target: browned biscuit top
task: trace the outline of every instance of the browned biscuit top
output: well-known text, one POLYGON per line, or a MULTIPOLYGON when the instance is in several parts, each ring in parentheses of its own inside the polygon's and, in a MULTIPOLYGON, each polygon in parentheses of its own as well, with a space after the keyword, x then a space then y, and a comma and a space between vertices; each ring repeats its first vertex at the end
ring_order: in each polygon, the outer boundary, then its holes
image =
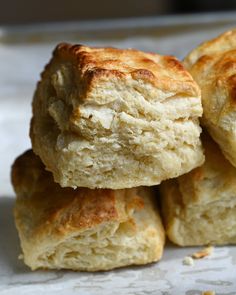
POLYGON ((107 221, 121 221, 126 218, 135 209, 142 209, 144 205, 142 199, 137 196, 137 189, 120 190, 79 188, 75 189, 69 188, 61 188, 59 184, 55 183, 51 173, 46 170, 39 157, 38 157, 30 150, 17 158, 12 168, 12 182, 17 195, 18 209, 22 206, 27 209, 27 213, 24 209, 25 218, 29 220, 29 228, 36 236, 41 230, 45 231, 47 227, 56 234, 63 234, 72 231, 76 228, 82 230, 89 228, 107 221))
MULTIPOLYGON (((151 84, 164 91, 177 92, 192 96, 199 96, 199 89, 188 72, 184 68, 182 64, 173 56, 164 56, 153 53, 148 53, 132 49, 119 49, 106 47, 104 48, 98 48, 79 45, 74 45, 63 43, 58 45, 54 51, 52 60, 57 59, 72 62, 74 69, 79 76, 77 77, 84 89, 85 98, 97 83, 103 81, 110 79, 120 79, 131 78, 135 80, 139 80, 151 84)), ((51 66, 52 62, 50 62, 47 68, 51 66)))

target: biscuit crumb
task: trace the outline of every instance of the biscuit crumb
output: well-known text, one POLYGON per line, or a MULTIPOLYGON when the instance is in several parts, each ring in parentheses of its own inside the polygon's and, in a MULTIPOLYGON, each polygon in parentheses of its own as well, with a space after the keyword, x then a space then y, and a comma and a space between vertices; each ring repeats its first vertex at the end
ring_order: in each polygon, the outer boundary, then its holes
POLYGON ((23 258, 23 254, 20 254, 18 257, 19 260, 23 260, 24 256, 23 258))
POLYGON ((203 290, 202 295, 215 295, 216 294, 215 291, 207 290, 209 291, 204 291, 203 290))
POLYGON ((203 248, 203 249, 192 254, 191 257, 194 259, 199 259, 209 256, 213 253, 213 246, 209 246, 205 248, 203 248))
POLYGON ((185 258, 184 256, 183 263, 184 265, 193 266, 194 265, 194 261, 192 257, 190 256, 186 256, 185 258))

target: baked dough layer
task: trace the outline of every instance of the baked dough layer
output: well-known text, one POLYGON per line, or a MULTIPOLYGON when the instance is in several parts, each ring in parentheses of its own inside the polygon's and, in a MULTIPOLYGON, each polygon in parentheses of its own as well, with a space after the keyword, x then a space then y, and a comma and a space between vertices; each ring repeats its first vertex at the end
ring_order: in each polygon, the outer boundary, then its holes
POLYGON ((125 50, 110 48, 93 48, 79 45, 59 44, 55 50, 52 58, 42 74, 41 80, 38 84, 33 101, 33 115, 30 133, 34 152, 39 155, 49 171, 53 172, 54 180, 64 187, 110 188, 115 189, 129 188, 144 185, 148 186, 158 184, 163 180, 181 175, 202 164, 204 158, 199 138, 201 130, 197 119, 202 113, 202 109, 199 88, 190 75, 176 58, 133 50, 125 50))
POLYGON ((108 270, 123 266, 145 264, 159 260, 162 255, 165 238, 163 226, 157 209, 154 203, 152 192, 150 188, 139 188, 119 190, 101 189, 92 190, 85 188, 79 188, 75 190, 71 188, 62 188, 53 181, 52 173, 46 171, 40 159, 32 151, 28 151, 15 160, 12 170, 12 182, 17 195, 14 213, 16 225, 20 238, 24 261, 32 270, 40 268, 51 269, 68 269, 86 271, 108 270))
POLYGON ((203 116, 202 121, 213 138, 219 145, 226 158, 236 167, 236 29, 227 32, 212 40, 205 42, 191 52, 185 59, 184 63, 200 87, 202 92, 203 116))
POLYGON ((188 246, 214 244, 232 244, 236 243, 236 168, 229 163, 225 158, 217 145, 208 135, 204 135, 203 139, 203 143, 205 150, 206 161, 202 166, 174 180, 170 180, 162 183, 160 187, 162 198, 162 212, 167 234, 171 241, 181 246, 188 246))

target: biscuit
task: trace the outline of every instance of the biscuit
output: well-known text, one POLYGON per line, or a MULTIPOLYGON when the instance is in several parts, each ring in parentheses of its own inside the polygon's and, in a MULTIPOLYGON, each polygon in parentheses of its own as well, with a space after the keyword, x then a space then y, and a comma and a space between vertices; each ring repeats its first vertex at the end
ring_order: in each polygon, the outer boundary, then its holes
POLYGON ((202 44, 191 52, 185 59, 185 65, 201 88, 202 94, 203 114, 202 123, 207 129, 213 138, 219 145, 226 158, 236 167, 236 29, 227 32, 214 39, 202 44))
POLYGON ((12 170, 12 182, 17 195, 14 213, 16 225, 20 238, 24 262, 33 270, 40 268, 49 269, 68 269, 86 271, 108 270, 119 267, 151 263, 160 259, 162 255, 165 238, 164 231, 161 220, 153 199, 153 194, 150 188, 136 188, 120 190, 79 188, 75 189, 69 188, 62 188, 53 181, 52 173, 46 171, 40 159, 31 151, 27 151, 15 161, 12 170))
POLYGON ((184 175, 176 179, 163 182, 160 187, 163 218, 167 234, 171 241, 181 246, 189 246, 213 244, 232 244, 236 243, 236 169, 222 154, 218 146, 206 133, 203 138, 203 145, 205 149, 206 162, 203 165, 184 175))
POLYGON ((199 88, 190 75, 183 67, 179 61, 173 57, 138 51, 129 49, 125 50, 110 48, 93 48, 77 45, 61 44, 56 47, 50 62, 46 67, 36 90, 33 101, 33 115, 30 133, 34 152, 39 155, 48 170, 52 172, 55 180, 63 187, 77 187, 121 189, 145 185, 149 186, 160 183, 162 180, 181 175, 202 164, 204 158, 199 137, 201 130, 199 126, 198 119, 202 112, 199 88))

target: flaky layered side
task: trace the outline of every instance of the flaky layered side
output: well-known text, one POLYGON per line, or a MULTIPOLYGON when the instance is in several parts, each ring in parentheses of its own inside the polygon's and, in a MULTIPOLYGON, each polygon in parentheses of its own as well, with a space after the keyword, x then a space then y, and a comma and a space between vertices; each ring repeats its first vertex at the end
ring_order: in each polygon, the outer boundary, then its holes
POLYGON ((151 189, 147 188, 142 188, 118 190, 100 189, 92 190, 84 188, 73 189, 69 188, 62 188, 54 182, 51 173, 46 171, 44 166, 40 160, 31 150, 17 158, 12 168, 12 182, 17 195, 15 210, 15 221, 19 234, 25 263, 33 270, 40 268, 53 269, 67 269, 89 271, 107 270, 123 266, 145 264, 159 260, 162 255, 165 237, 159 214, 153 202, 151 189))
POLYGON ((120 189, 145 185, 151 185, 158 184, 163 180, 183 174, 202 164, 204 159, 199 138, 201 130, 198 123, 198 118, 202 113, 199 88, 193 80, 190 75, 174 57, 142 52, 135 50, 125 50, 110 48, 93 48, 77 45, 61 44, 55 49, 52 59, 43 72, 41 80, 38 84, 33 101, 33 115, 30 133, 34 152, 39 155, 49 171, 53 172, 54 180, 64 187, 79 187, 120 189))
POLYGON ((161 184, 160 189, 162 196, 162 212, 167 234, 170 240, 179 245, 184 246, 188 246, 214 244, 231 244, 236 243, 236 168, 229 163, 224 157, 217 145, 209 136, 205 135, 203 138, 206 160, 202 166, 174 180, 167 181, 161 184))
POLYGON ((202 44, 191 52, 186 58, 184 62, 186 66, 200 87, 202 92, 203 114, 203 123, 206 127, 213 138, 218 143, 226 158, 236 167, 236 29, 227 32, 214 39, 202 44))

